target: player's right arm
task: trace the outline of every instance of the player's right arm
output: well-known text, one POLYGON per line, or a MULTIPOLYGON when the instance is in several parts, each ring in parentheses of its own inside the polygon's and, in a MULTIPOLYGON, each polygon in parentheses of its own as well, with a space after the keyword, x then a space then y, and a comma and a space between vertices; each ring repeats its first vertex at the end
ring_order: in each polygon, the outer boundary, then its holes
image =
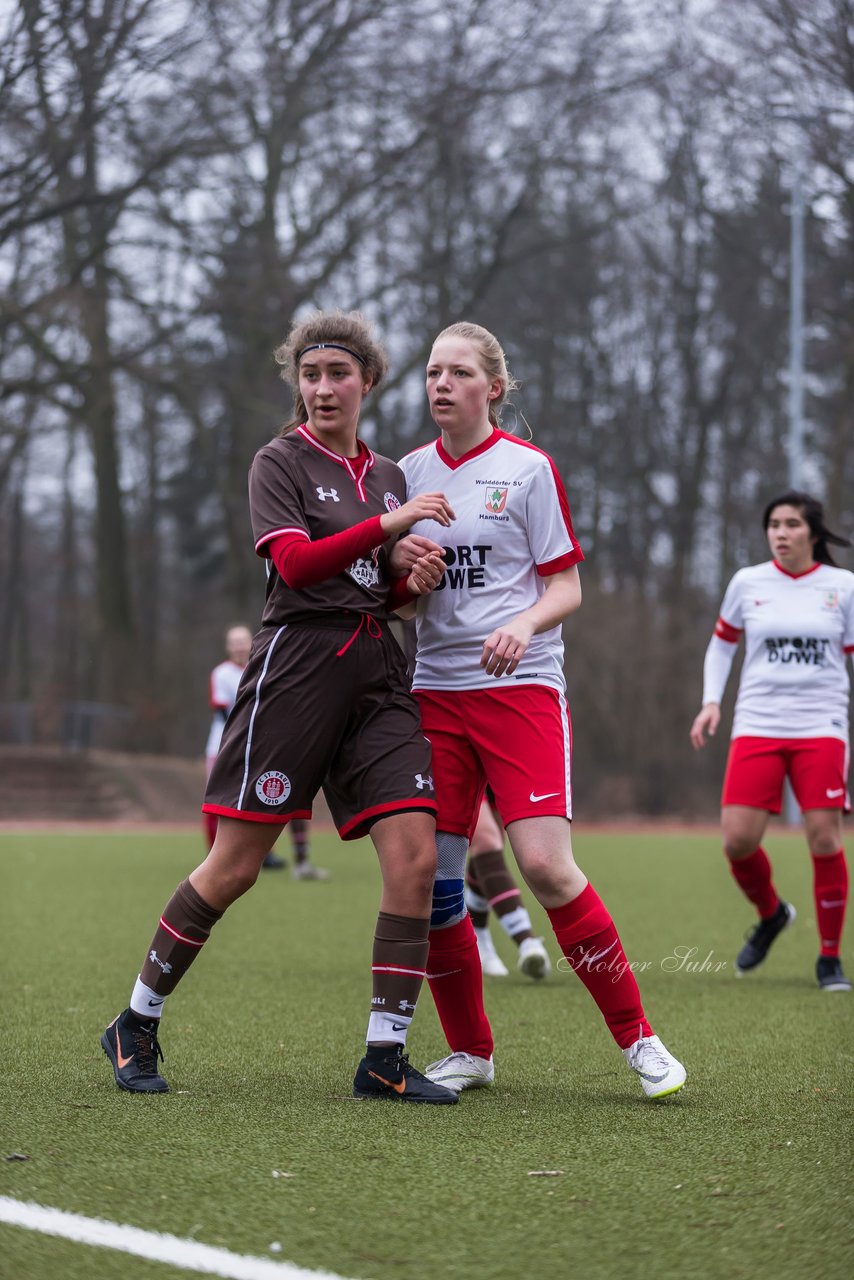
POLYGON ((716 627, 705 654, 702 706, 691 727, 690 739, 695 750, 702 749, 708 737, 713 737, 719 727, 721 716, 720 706, 731 669, 738 643, 743 632, 743 626, 737 625, 743 621, 739 575, 730 582, 724 598, 716 627))
POLYGON ((719 726, 721 716, 720 705, 716 702, 710 702, 703 705, 700 711, 693 721, 690 732, 690 739, 695 750, 700 750, 706 744, 706 736, 714 737, 719 726))

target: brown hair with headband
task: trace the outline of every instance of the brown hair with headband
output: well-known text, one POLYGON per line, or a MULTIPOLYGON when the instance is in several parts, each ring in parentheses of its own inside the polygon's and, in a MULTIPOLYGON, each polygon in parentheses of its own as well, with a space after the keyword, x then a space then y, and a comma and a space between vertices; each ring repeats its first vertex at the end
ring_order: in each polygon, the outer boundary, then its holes
POLYGON ((373 390, 380 385, 388 370, 388 359, 384 349, 374 334, 371 324, 360 312, 335 311, 317 312, 303 320, 294 322, 284 342, 275 350, 274 357, 280 368, 280 376, 291 388, 294 399, 294 419, 282 428, 281 435, 307 419, 306 407, 299 390, 299 370, 300 358, 309 351, 329 347, 347 352, 359 363, 373 390))

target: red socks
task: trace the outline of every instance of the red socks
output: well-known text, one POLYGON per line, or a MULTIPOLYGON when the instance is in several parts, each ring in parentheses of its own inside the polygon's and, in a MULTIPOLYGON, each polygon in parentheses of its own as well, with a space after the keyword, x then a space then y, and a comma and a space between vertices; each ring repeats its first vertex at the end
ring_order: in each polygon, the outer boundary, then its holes
POLYGON ((772 870, 770 862, 763 848, 759 847, 747 857, 733 858, 728 855, 731 873, 742 892, 757 909, 760 916, 764 919, 774 915, 780 900, 772 881, 772 870))
POLYGON ((636 980, 630 968, 611 916, 592 886, 588 884, 579 896, 568 903, 547 912, 562 952, 595 1001, 617 1045, 622 1049, 628 1048, 640 1038, 651 1035, 652 1031, 645 1017, 636 980))
POLYGON ((814 874, 814 896, 817 924, 820 940, 820 955, 838 957, 840 940, 844 921, 848 891, 848 872, 844 853, 842 849, 831 855, 812 855, 814 874))
POLYGON ((427 978, 443 1030, 452 1052, 462 1051, 487 1059, 492 1056, 494 1044, 490 1026, 484 1010, 482 973, 476 938, 470 917, 466 915, 463 920, 446 928, 429 930, 430 949, 427 964, 427 978))
MULTIPOLYGON (((842 849, 831 855, 812 855, 814 874, 814 899, 822 956, 838 956, 848 894, 848 872, 844 853, 842 849)), ((733 876, 743 893, 756 907, 762 919, 773 915, 780 901, 772 880, 772 868, 764 849, 760 848, 746 858, 729 859, 733 876)))

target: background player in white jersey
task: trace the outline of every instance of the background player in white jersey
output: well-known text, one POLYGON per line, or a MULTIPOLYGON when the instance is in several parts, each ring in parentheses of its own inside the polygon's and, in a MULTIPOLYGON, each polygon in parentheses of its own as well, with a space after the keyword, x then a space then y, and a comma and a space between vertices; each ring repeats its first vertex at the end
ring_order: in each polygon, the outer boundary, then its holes
POLYGON ((564 485, 548 454, 498 429, 498 410, 512 384, 498 339, 478 325, 463 323, 447 327, 434 342, 426 373, 428 400, 441 437, 402 460, 409 495, 442 488, 456 516, 447 534, 429 518, 416 523, 398 567, 407 568, 405 553, 422 554, 443 539, 446 574, 430 597, 418 602, 416 668, 413 686, 432 747, 437 800, 438 868, 431 923, 428 979, 452 1054, 427 1069, 432 1078, 458 1090, 493 1082, 492 1035, 483 1009, 481 970, 472 925, 464 904, 463 881, 466 851, 486 783, 490 784, 522 875, 548 915, 561 950, 590 993, 648 1097, 661 1097, 681 1089, 687 1073, 652 1031, 610 914, 574 861, 570 838, 570 718, 565 696, 561 623, 582 602, 577 564, 583 557, 573 534, 564 485))
POLYGON ((849 991, 852 986, 843 973, 839 953, 848 889, 848 875, 842 840, 842 813, 851 809, 847 794, 849 681, 846 656, 854 652, 854 574, 834 565, 827 543, 850 547, 850 542, 826 529, 822 504, 805 492, 789 491, 769 502, 762 518, 773 560, 740 570, 729 584, 705 659, 703 705, 689 732, 696 750, 720 726, 720 704, 739 640, 744 634, 746 646, 722 797, 722 826, 725 850, 735 880, 760 916, 736 959, 736 970, 740 975, 761 965, 777 936, 796 919, 794 906, 780 899, 772 880, 772 868, 762 844, 769 814, 780 812, 784 779, 788 776, 803 813, 806 835, 814 869, 814 897, 820 949, 815 976, 825 991, 849 991))
MULTIPOLYGON (((209 703, 214 712, 206 745, 206 761, 208 776, 219 752, 224 726, 237 697, 241 677, 250 657, 252 642, 252 631, 243 623, 228 628, 225 637, 226 659, 211 671, 209 679, 209 703)), ((294 856, 293 877, 298 880, 327 880, 331 876, 329 872, 312 864, 310 860, 310 822, 305 819, 293 819, 288 825, 294 856)), ((203 816, 203 826, 209 849, 213 847, 216 834, 218 819, 216 814, 205 812, 203 816)), ((262 862, 263 869, 282 869, 288 864, 271 849, 262 862)))

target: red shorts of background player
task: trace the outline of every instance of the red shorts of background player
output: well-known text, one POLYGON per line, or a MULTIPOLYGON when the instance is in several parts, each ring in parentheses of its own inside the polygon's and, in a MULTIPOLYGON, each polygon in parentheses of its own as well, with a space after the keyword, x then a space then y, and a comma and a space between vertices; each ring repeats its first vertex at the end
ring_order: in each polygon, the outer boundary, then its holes
POLYGON ((722 805, 743 805, 780 814, 784 779, 788 775, 796 798, 802 811, 816 809, 840 809, 850 813, 850 800, 847 793, 848 751, 847 744, 836 738, 783 739, 741 736, 732 740, 723 784, 722 805))
POLYGON ((554 688, 536 685, 511 685, 498 688, 456 691, 414 690, 420 708, 424 732, 432 744, 438 830, 472 836, 486 782, 492 788, 500 817, 505 826, 518 819, 548 815, 571 818, 571 722, 566 698, 554 688))

